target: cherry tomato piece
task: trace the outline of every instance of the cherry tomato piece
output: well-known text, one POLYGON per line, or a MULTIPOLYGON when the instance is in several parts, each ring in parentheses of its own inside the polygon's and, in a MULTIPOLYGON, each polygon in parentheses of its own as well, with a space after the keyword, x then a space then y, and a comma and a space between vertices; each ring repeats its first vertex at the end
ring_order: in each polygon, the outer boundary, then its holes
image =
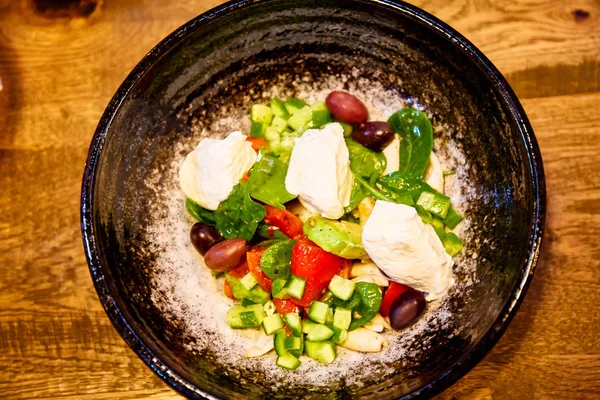
POLYGON ((273 281, 264 273, 260 265, 260 260, 263 254, 268 247, 258 246, 254 246, 251 251, 247 252, 246 256, 249 269, 257 281, 259 286, 266 291, 270 293, 271 291, 273 281))
POLYGON ((282 210, 268 205, 264 205, 266 211, 266 215, 264 219, 265 223, 276 227, 287 236, 292 239, 297 239, 303 235, 303 223, 296 215, 286 210, 282 210))
POLYGON ((390 308, 393 301, 399 296, 403 293, 410 289, 410 287, 396 282, 391 282, 385 293, 381 303, 379 313, 384 317, 389 316, 390 308))

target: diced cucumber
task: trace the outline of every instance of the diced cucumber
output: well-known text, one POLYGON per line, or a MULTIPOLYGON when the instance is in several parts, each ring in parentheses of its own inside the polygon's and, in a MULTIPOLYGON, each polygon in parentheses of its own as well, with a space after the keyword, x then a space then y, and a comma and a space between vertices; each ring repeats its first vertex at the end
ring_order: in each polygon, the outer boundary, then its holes
POLYGON ((226 315, 227 320, 231 327, 235 329, 255 327, 258 327, 264 319, 264 313, 261 305, 256 305, 246 306, 248 307, 240 306, 234 306, 229 309, 226 315))
POLYGON ((241 305, 245 307, 246 306, 252 305, 257 303, 255 303, 255 302, 249 299, 245 298, 243 299, 242 300, 241 305))
POLYGON ((304 320, 302 323, 302 333, 307 334, 316 326, 320 324, 318 324, 310 320, 304 320))
POLYGON ((272 296, 275 298, 282 299, 286 297, 286 292, 284 288, 286 283, 286 281, 282 279, 276 279, 273 281, 272 288, 272 296))
POLYGON ((289 118, 289 113, 287 110, 283 101, 279 99, 275 98, 271 98, 270 100, 270 104, 273 115, 279 117, 283 119, 285 119, 289 118))
POLYGON ((310 357, 320 362, 325 364, 329 364, 335 360, 336 356, 336 352, 334 343, 327 341, 322 342, 305 342, 305 348, 306 354, 310 357))
POLYGON ((251 108, 251 122, 257 122, 265 124, 268 126, 272 122, 273 114, 271 108, 268 106, 260 104, 254 104, 251 108))
POLYGON ((431 225, 433 226, 434 230, 441 241, 443 242, 446 233, 445 230, 445 226, 443 221, 438 217, 433 217, 432 220, 431 225))
POLYGON ((332 122, 331 114, 324 102, 318 102, 311 106, 312 113, 311 122, 311 127, 316 128, 320 128, 328 123, 332 122))
POLYGON ((334 321, 334 310, 330 307, 328 310, 326 319, 325 324, 326 325, 328 326, 332 326, 334 321))
POLYGON ((259 122, 252 121, 251 124, 250 132, 250 136, 256 138, 260 138, 264 136, 266 131, 269 126, 269 125, 259 122))
POLYGON ((301 129, 311 121, 312 117, 312 111, 309 106, 305 106, 299 110, 290 117, 287 121, 289 127, 296 131, 301 129))
POLYGON ((304 346, 303 343, 303 338, 301 337, 290 337, 285 339, 285 350, 296 357, 300 357, 302 355, 304 346))
POLYGON ((257 285, 257 281, 255 277, 251 273, 247 273, 243 278, 241 278, 240 282, 247 290, 251 290, 253 287, 257 285))
POLYGON ((294 357, 292 354, 288 353, 288 354, 281 356, 278 357, 276 363, 277 366, 290 370, 294 370, 298 368, 301 364, 298 358, 294 357))
POLYGON ((331 281, 328 288, 334 296, 342 300, 349 300, 352 296, 354 292, 355 287, 355 283, 350 280, 345 279, 337 275, 335 275, 331 281))
POLYGON ((426 211, 430 213, 443 219, 446 218, 450 207, 450 197, 444 195, 440 193, 433 193, 424 191, 421 194, 416 203, 416 204, 421 206, 426 211))
POLYGON ((278 330, 284 328, 284 322, 280 314, 276 313, 265 317, 262 322, 263 328, 266 334, 269 335, 278 330))
POLYGON ((340 308, 336 308, 334 316, 333 326, 340 329, 347 330, 351 324, 352 316, 352 311, 348 309, 340 308))
POLYGON ((241 283, 241 279, 235 278, 231 276, 227 273, 224 274, 231 287, 233 296, 239 300, 248 299, 255 303, 264 304, 270 300, 270 294, 265 291, 257 285, 249 290, 241 283))
POLYGON ((278 116, 275 116, 272 121, 270 127, 272 129, 278 133, 282 133, 287 127, 287 123, 286 120, 278 116))
POLYGON ((284 317, 286 323, 293 335, 296 336, 301 337, 302 335, 302 321, 300 315, 296 313, 286 313, 284 317))
POLYGON ((443 222, 444 222, 446 226, 450 229, 454 229, 462 220, 462 216, 452 207, 450 207, 446 216, 446 217, 443 222))
POLYGON ((306 279, 293 275, 292 275, 285 285, 283 289, 289 297, 300 300, 303 296, 306 284, 306 279))
POLYGON ((331 337, 331 341, 337 344, 341 343, 347 339, 348 334, 347 330, 343 329, 340 329, 334 326, 330 328, 334 331, 334 335, 331 337))
POLYGON ((463 244, 461 240, 457 235, 452 232, 447 232, 442 242, 443 245, 447 253, 451 256, 458 254, 463 248, 463 244))
POLYGON ((312 320, 320 324, 324 324, 327 318, 327 314, 329 309, 329 305, 316 300, 312 302, 308 312, 308 317, 312 320))
POLYGON ((303 100, 293 97, 290 97, 292 98, 288 98, 285 102, 284 105, 289 114, 293 115, 298 111, 303 108, 306 104, 303 100))
POLYGON ((240 313, 240 318, 241 322, 244 326, 251 327, 255 327, 259 326, 259 324, 256 317, 254 312, 252 311, 245 311, 240 313))
POLYGON ((274 337, 274 348, 278 356, 282 356, 288 353, 286 349, 285 348, 285 340, 288 338, 284 329, 282 329, 275 332, 274 337))
POLYGON ((268 301, 268 302, 264 304, 263 309, 265 313, 267 316, 270 315, 274 314, 276 310, 275 303, 274 305, 273 301, 268 301))
POLYGON ((326 340, 330 338, 334 335, 334 331, 330 328, 325 325, 320 324, 316 324, 310 328, 306 336, 306 340, 314 342, 326 340))

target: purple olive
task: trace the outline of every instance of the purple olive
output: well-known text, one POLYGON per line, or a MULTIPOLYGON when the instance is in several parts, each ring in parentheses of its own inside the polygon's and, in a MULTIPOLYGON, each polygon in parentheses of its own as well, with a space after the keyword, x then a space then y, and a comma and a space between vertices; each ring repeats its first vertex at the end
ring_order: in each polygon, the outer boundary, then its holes
POLYGON ((414 289, 410 288, 395 299, 391 304, 389 316, 392 329, 399 330, 409 326, 416 322, 423 313, 426 307, 426 301, 422 293, 414 289))
POLYGON ((354 129, 352 135, 352 139, 371 150, 378 152, 380 152, 393 141, 395 133, 393 126, 387 122, 383 121, 375 121, 362 124, 354 129))
POLYGON ((217 243, 222 241, 223 238, 217 229, 211 226, 205 224, 201 222, 196 222, 192 227, 190 233, 190 239, 193 245, 200 254, 203 255, 213 246, 217 243))
POLYGON ((366 122, 368 118, 368 112, 364 104, 356 97, 346 92, 340 91, 332 91, 327 97, 325 102, 327 107, 334 117, 335 117, 341 121, 350 124, 360 124, 366 122))
POLYGON ((234 239, 229 239, 216 244, 207 251, 204 257, 204 262, 209 269, 220 272, 226 272, 240 265, 244 260, 246 256, 247 246, 247 242, 243 239, 236 238, 234 239))

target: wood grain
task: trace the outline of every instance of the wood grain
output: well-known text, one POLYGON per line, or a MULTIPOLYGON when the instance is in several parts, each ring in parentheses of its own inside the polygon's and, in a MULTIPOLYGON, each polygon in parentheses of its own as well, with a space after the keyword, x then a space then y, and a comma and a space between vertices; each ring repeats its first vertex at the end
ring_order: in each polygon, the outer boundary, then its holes
MULTIPOLYGON (((145 367, 115 332, 98 301, 85 262, 80 238, 78 209, 81 175, 91 136, 107 102, 131 68, 159 40, 191 18, 221 2, 217 1, 106 0, 86 18, 46 18, 33 12, 29 0, 0 0, 0 243, 0 398, 79 399, 159 399, 180 398, 145 367)), ((475 43, 503 72, 521 98, 541 146, 547 176, 548 196, 548 227, 542 259, 521 309, 500 341, 487 357, 459 382, 438 397, 444 399, 598 398, 600 394, 600 244, 600 97, 600 3, 596 0, 509 0, 419 0, 414 3, 446 21, 475 43)))

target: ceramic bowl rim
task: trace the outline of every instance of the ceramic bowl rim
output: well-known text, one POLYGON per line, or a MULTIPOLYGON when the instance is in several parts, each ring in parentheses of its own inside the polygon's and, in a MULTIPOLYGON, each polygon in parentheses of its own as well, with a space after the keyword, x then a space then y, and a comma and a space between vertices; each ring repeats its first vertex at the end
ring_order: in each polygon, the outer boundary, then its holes
MULTIPOLYGON (((544 173, 540 150, 527 117, 518 99, 504 77, 481 51, 454 29, 430 14, 414 6, 401 1, 383 0, 352 0, 358 3, 375 3, 405 14, 450 39, 452 45, 465 54, 483 71, 490 83, 501 94, 501 100, 510 112, 510 119, 516 122, 526 149, 533 192, 533 211, 529 237, 528 259, 522 269, 519 280, 499 315, 479 342, 465 355, 434 381, 403 397, 403 399, 432 396, 449 387, 474 367, 499 340, 517 311, 530 284, 540 253, 545 222, 546 196, 544 173)), ((99 250, 96 243, 93 216, 94 189, 99 158, 109 129, 123 102, 146 72, 167 52, 197 29, 221 17, 243 8, 268 3, 274 0, 233 0, 210 10, 185 23, 156 45, 134 68, 121 85, 109 103, 99 122, 92 139, 84 171, 81 196, 81 226, 84 248, 91 275, 98 295, 106 312, 116 329, 126 342, 145 364, 174 389, 186 397, 218 399, 185 379, 150 350, 118 307, 105 279, 106 275, 99 259, 99 250)))

